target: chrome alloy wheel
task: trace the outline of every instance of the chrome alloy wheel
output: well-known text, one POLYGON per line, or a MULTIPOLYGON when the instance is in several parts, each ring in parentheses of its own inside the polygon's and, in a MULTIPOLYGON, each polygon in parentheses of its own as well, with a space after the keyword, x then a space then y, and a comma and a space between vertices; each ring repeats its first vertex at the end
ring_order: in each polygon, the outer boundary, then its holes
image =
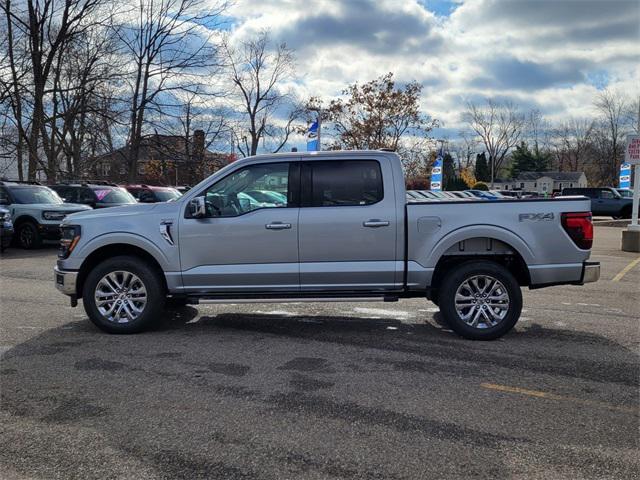
POLYGON ((144 284, 139 277, 132 273, 127 271, 115 271, 107 274, 97 283, 94 294, 95 305, 102 316, 110 322, 119 323, 127 323, 136 320, 142 313, 147 303, 147 292, 144 284))
POLYGON ((508 292, 502 283, 494 277, 487 275, 478 275, 469 278, 462 283, 456 291, 455 304, 456 311, 461 320, 472 327, 480 329, 494 327, 504 319, 509 311, 510 301, 508 292))

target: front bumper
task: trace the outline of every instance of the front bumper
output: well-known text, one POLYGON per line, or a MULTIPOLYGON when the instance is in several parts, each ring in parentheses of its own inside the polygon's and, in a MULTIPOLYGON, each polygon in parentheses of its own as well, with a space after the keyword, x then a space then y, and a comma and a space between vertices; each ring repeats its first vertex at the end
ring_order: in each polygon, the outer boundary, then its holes
POLYGON ((12 240, 14 233, 13 226, 9 227, 0 224, 0 243, 3 248, 8 248, 12 240))
POLYGON ((47 224, 39 223, 38 226, 38 230, 43 239, 50 240, 60 240, 60 223, 54 224, 47 224))
POLYGON ((77 271, 67 271, 61 270, 56 266, 54 269, 54 282, 57 289, 64 294, 69 296, 76 297, 77 293, 76 288, 78 273, 77 271))
POLYGON ((600 262, 584 262, 582 278, 582 283, 590 283, 598 281, 600 277, 600 262))

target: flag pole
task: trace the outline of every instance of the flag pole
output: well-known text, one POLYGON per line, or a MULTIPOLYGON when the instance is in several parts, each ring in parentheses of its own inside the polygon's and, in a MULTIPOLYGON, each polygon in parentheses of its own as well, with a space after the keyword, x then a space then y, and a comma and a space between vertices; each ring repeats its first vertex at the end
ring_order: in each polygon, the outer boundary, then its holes
POLYGON ((317 125, 318 124, 317 140, 318 144, 318 151, 321 151, 321 141, 322 121, 322 109, 320 106, 318 109, 317 125))

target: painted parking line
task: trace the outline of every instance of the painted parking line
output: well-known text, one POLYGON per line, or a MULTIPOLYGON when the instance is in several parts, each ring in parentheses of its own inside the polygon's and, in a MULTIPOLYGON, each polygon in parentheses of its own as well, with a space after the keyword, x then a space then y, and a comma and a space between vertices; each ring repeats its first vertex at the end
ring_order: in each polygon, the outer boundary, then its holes
POLYGON ((640 257, 639 257, 632 261, 617 274, 612 280, 613 282, 617 282, 621 280, 627 273, 639 263, 640 263, 640 257))
POLYGON ((596 407, 627 413, 638 414, 638 409, 630 407, 613 405, 601 402, 594 401, 559 395, 547 392, 525 389, 519 387, 515 387, 489 383, 481 383, 480 387, 490 390, 523 395, 531 397, 575 403, 587 406, 596 407))

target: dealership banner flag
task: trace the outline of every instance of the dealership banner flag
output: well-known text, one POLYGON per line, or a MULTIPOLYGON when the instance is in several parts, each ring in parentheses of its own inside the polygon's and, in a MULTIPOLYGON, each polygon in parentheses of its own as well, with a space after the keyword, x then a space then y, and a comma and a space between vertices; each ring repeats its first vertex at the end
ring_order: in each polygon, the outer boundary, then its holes
POLYGON ((314 121, 310 126, 307 133, 307 151, 319 151, 318 130, 318 121, 314 121))
POLYGON ((631 164, 626 162, 621 165, 620 169, 619 184, 619 188, 624 189, 631 189, 631 164))
POLYGON ((431 177, 430 190, 435 191, 442 191, 442 175, 443 159, 442 148, 441 148, 435 161, 431 173, 431 177))

